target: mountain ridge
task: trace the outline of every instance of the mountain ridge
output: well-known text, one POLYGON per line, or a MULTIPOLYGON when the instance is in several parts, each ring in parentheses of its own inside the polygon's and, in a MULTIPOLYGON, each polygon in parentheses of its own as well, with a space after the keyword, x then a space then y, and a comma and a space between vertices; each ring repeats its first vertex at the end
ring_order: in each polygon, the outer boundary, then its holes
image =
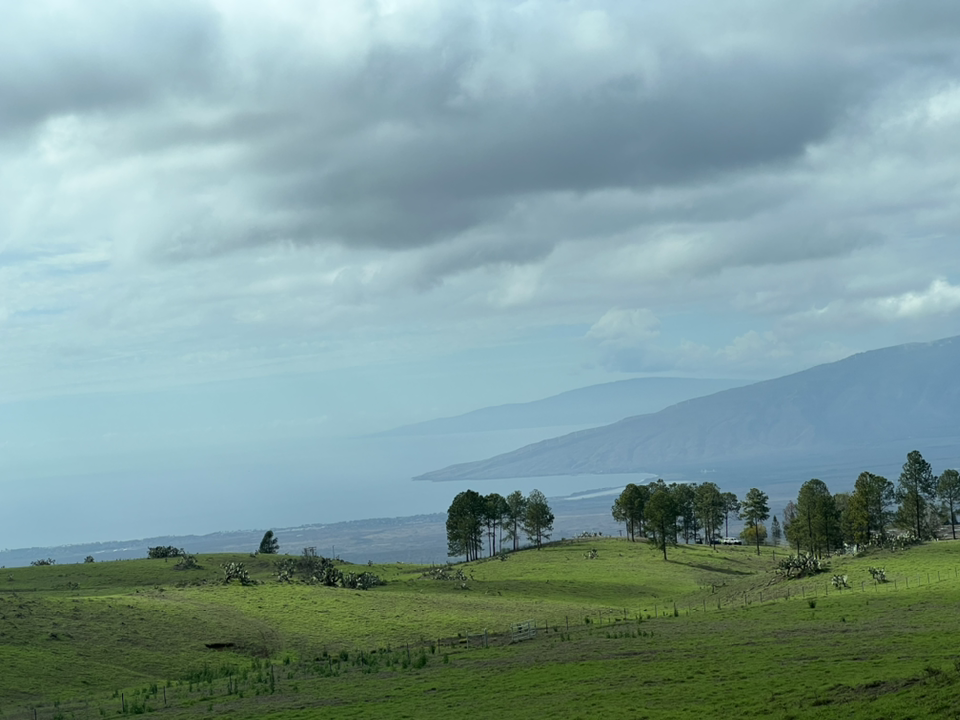
POLYGON ((913 343, 863 352, 789 375, 686 400, 655 413, 629 417, 614 423, 544 440, 492 458, 451 466, 417 476, 416 480, 466 480, 553 475, 686 471, 705 464, 796 458, 805 454, 836 456, 859 449, 865 452, 896 442, 906 443, 960 437, 960 385, 955 370, 960 367, 960 336, 927 343, 913 343))
POLYGON ((541 399, 523 403, 510 403, 482 408, 454 416, 433 419, 402 426, 378 433, 374 436, 395 436, 473 432, 542 427, 606 424, 630 416, 654 412, 684 400, 744 385, 751 381, 729 379, 664 377, 650 378, 633 378, 581 387, 541 399))

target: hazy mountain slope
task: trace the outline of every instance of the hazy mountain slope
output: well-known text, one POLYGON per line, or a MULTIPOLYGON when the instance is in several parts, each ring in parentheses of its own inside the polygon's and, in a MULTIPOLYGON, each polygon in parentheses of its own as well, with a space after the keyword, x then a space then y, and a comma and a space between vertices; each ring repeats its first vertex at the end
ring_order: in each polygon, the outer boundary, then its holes
POLYGON ((859 448, 882 447, 897 443, 911 446, 920 440, 960 436, 960 337, 930 343, 903 345, 864 353, 784 377, 685 401, 656 413, 628 418, 607 426, 590 429, 543 441, 487 460, 453 466, 417 477, 423 480, 475 479, 587 473, 664 472, 671 468, 705 467, 715 462, 794 458, 801 455, 834 455, 859 448))
POLYGON ((380 434, 385 435, 411 435, 463 433, 538 427, 605 424, 630 416, 655 412, 681 401, 744 385, 746 381, 725 379, 655 378, 637 378, 589 386, 569 391, 537 401, 509 404, 479 409, 459 416, 436 419, 400 427, 380 434))

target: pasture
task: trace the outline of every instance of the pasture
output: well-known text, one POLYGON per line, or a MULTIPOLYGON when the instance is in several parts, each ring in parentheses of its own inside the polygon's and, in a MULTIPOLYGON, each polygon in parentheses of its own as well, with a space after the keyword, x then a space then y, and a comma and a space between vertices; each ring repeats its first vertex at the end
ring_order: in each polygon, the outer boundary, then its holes
POLYGON ((960 543, 941 542, 899 551, 830 559, 831 571, 808 579, 786 581, 776 575, 771 547, 758 558, 751 547, 682 546, 672 550, 667 563, 645 543, 590 538, 458 566, 466 580, 425 578, 428 567, 399 564, 356 567, 379 574, 388 584, 366 591, 277 583, 271 556, 203 555, 198 570, 176 570, 175 560, 141 560, 0 570, 0 706, 0 718, 88 718, 147 713, 168 717, 311 718, 335 709, 339 717, 448 717, 467 708, 475 716, 584 718, 615 717, 686 718, 729 715, 763 717, 960 717, 960 543), (244 562, 258 586, 222 585, 220 563, 244 562), (537 638, 511 644, 509 625, 529 619, 537 622, 537 638), (890 582, 876 586, 867 570, 882 565, 890 582), (839 592, 829 581, 833 574, 846 574, 850 587, 839 592))

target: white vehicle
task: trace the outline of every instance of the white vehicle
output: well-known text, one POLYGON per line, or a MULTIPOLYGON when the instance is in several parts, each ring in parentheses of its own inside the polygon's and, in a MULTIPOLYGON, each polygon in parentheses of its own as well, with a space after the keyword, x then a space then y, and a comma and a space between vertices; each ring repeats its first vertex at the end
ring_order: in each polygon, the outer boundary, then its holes
POLYGON ((733 537, 725 537, 721 540, 721 544, 728 545, 742 545, 742 542, 740 538, 733 537))

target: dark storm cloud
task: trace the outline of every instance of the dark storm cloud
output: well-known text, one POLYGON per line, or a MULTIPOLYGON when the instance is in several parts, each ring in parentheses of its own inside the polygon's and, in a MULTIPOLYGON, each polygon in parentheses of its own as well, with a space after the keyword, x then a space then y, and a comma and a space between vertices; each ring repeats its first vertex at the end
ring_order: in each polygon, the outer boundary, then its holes
POLYGON ((635 233, 638 243, 657 224, 702 222, 707 215, 738 223, 761 217, 728 246, 744 248, 742 262, 757 264, 847 252, 874 240, 868 229, 827 226, 814 212, 798 219, 777 215, 791 188, 787 177, 813 147, 847 131, 879 97, 897 85, 950 79, 960 56, 957 11, 952 4, 859 3, 732 3, 724 13, 700 2, 666 5, 570 4, 547 16, 505 4, 445 8, 432 26, 411 12, 402 40, 382 31, 385 20, 366 4, 368 27, 340 50, 324 54, 337 40, 277 29, 231 34, 237 20, 196 4, 110 5, 75 38, 56 23, 26 16, 36 39, 2 50, 7 70, 0 70, 0 114, 8 125, 36 123, 61 113, 108 114, 116 123, 104 156, 143 157, 156 168, 178 153, 191 161, 188 170, 152 170, 159 218, 145 243, 152 257, 178 261, 276 243, 398 250, 452 244, 430 267, 457 268, 543 257, 555 242, 596 237, 612 230, 635 233), (596 193, 633 192, 636 203, 619 209, 616 220, 587 210, 548 237, 530 226, 550 227, 550 199, 566 193, 572 206, 596 193), (588 51, 577 48, 577 34, 599 11, 608 28, 588 51), (764 241, 765 223, 796 219, 780 244, 764 241), (751 190, 718 207, 711 199, 752 177, 751 190), (680 195, 672 205, 646 202, 646 195, 664 190, 680 195))
POLYGON ((348 244, 405 247, 434 243, 505 216, 522 199, 555 192, 586 193, 614 188, 644 188, 697 181, 765 164, 786 162, 801 153, 806 145, 823 137, 858 93, 856 68, 795 60, 772 65, 760 58, 742 55, 717 63, 695 56, 670 58, 656 88, 646 88, 642 79, 630 74, 583 88, 548 87, 536 96, 455 103, 460 84, 449 68, 432 69, 424 57, 375 60, 356 79, 361 88, 371 83, 404 90, 392 104, 375 108, 360 127, 333 143, 322 132, 314 136, 307 127, 292 135, 297 141, 264 163, 277 175, 270 200, 301 219, 303 240, 335 239, 348 244), (393 124, 396 132, 377 133, 378 127, 393 124))
POLYGON ((105 2, 92 6, 71 6, 67 4, 24 3, 6 6, 0 29, 0 137, 56 116, 73 113, 103 112, 150 103, 161 96, 182 97, 203 91, 209 77, 217 35, 217 16, 200 4, 177 2, 105 2))

